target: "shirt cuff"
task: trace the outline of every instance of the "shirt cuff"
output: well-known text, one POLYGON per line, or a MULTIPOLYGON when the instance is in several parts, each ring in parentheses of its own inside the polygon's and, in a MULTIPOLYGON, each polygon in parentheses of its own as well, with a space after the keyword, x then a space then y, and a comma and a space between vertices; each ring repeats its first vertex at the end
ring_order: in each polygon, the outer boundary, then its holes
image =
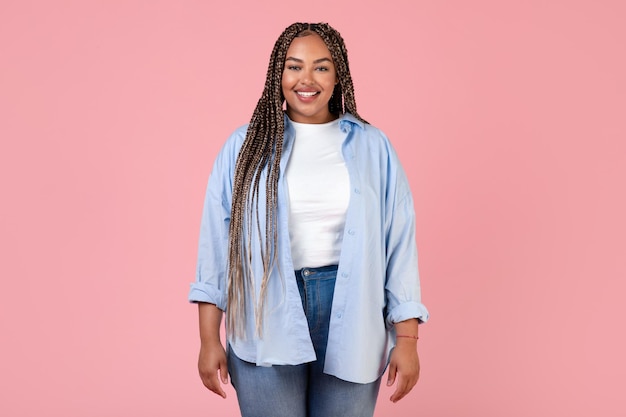
POLYGON ((387 314, 386 323, 388 328, 391 328, 396 323, 410 319, 417 318, 420 323, 424 323, 428 320, 429 316, 428 310, 426 308, 421 302, 407 302, 398 305, 387 314))
POLYGON ((215 304, 220 309, 225 312, 226 308, 226 296, 219 290, 212 285, 201 282, 196 282, 191 284, 191 288, 188 297, 189 302, 195 303, 200 302, 215 304))

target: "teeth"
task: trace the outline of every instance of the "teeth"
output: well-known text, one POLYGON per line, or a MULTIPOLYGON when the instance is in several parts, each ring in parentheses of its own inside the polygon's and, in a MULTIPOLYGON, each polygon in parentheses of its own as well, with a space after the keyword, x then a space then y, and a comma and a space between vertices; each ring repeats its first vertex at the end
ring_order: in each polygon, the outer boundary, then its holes
POLYGON ((317 94, 317 92, 297 92, 298 95, 305 97, 311 97, 317 94))

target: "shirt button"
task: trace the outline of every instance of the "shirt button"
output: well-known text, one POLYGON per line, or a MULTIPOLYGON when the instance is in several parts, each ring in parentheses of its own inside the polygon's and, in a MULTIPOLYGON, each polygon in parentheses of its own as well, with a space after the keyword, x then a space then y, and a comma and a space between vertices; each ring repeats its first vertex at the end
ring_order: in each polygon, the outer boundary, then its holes
POLYGON ((342 313, 337 313, 337 318, 340 318, 338 319, 342 318, 342 313))
POLYGON ((343 271, 341 275, 343 278, 347 278, 348 277, 348 273, 344 272, 343 271))
POLYGON ((354 235, 355 233, 354 229, 349 229, 348 232, 349 235, 354 235))
POLYGON ((356 188, 355 187, 354 191, 356 194, 360 194, 360 189, 356 188))

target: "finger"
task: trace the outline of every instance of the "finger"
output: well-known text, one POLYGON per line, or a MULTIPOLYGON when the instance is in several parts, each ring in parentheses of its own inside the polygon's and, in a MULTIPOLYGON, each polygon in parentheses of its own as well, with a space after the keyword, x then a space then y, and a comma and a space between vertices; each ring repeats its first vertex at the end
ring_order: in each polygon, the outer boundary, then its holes
POLYGON ((218 389, 213 391, 215 393, 225 399, 227 398, 225 391, 218 385, 218 389))
POLYGON ((395 382, 397 370, 397 368, 395 364, 391 363, 389 367, 388 377, 387 382, 387 386, 391 386, 395 382))
POLYGON ((398 383, 396 389, 390 398, 391 401, 395 403, 401 399, 407 394, 410 389, 407 389, 407 382, 406 378, 401 375, 400 375, 398 379, 398 383))
POLYGON ((228 379, 229 381, 228 375, 228 371, 227 364, 228 363, 224 362, 220 364, 220 372, 221 380, 223 384, 228 384, 228 379))
POLYGON ((202 381, 206 388, 218 395, 226 399, 226 394, 222 388, 220 384, 219 380, 217 376, 217 372, 207 375, 201 375, 202 381))
POLYGON ((396 402, 400 400, 406 396, 414 387, 417 383, 418 379, 417 375, 412 375, 408 376, 400 374, 398 381, 398 385, 396 390, 390 399, 391 401, 396 402))
POLYGON ((224 390, 222 388, 217 378, 218 377, 215 377, 211 387, 208 387, 211 391, 220 396, 223 398, 226 398, 226 394, 224 390))
POLYGON ((390 398, 390 401, 394 403, 395 403, 402 399, 407 393, 407 392, 399 387, 394 391, 394 392, 390 398))

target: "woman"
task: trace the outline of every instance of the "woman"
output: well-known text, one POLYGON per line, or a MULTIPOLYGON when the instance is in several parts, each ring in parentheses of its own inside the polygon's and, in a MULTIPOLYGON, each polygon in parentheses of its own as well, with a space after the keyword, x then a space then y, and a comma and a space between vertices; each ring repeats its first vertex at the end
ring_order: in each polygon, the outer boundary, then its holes
POLYGON ((208 184, 201 226, 197 275, 188 299, 199 304, 200 337, 199 372, 204 385, 223 398, 229 372, 243 416, 372 416, 383 371, 389 366, 387 385, 398 384, 390 399, 395 402, 405 396, 416 383, 420 372, 417 352, 418 324, 428 319, 428 312, 421 303, 416 251, 413 202, 408 182, 391 145, 383 133, 363 120, 357 113, 346 48, 340 34, 328 25, 295 23, 280 35, 272 51, 265 87, 249 124, 235 131, 217 157, 208 184), (222 314, 226 310, 227 350, 222 345, 219 331, 222 314))

